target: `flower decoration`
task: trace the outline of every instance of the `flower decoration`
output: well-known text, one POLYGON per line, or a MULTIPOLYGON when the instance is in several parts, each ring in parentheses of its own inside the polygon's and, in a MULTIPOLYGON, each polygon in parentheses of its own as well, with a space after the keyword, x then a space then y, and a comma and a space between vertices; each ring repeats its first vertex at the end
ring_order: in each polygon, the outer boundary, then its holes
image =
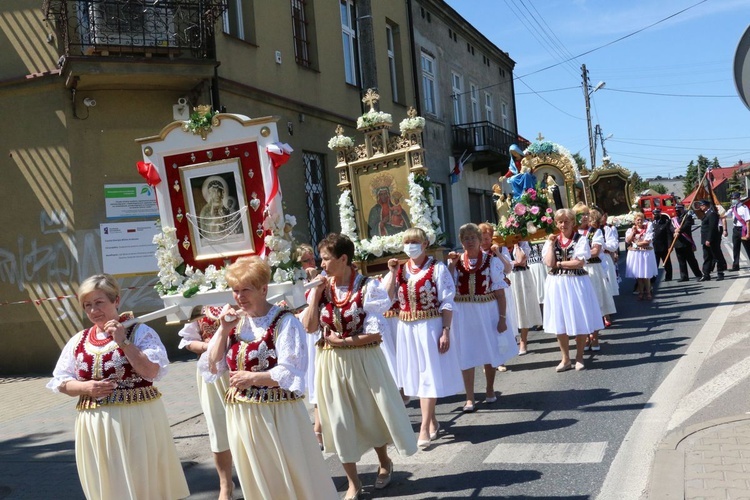
POLYGON ((556 231, 552 210, 549 206, 546 196, 534 189, 529 187, 515 203, 509 216, 498 225, 496 233, 504 238, 511 236, 521 237, 521 239, 535 239, 543 236, 542 232, 550 234, 556 231))
POLYGON ((629 212, 628 214, 615 216, 608 216, 607 220, 607 224, 611 225, 617 228, 633 226, 635 212, 629 212))
POLYGON ((399 123, 399 128, 403 136, 411 132, 424 129, 425 123, 425 118, 418 116, 410 117, 403 120, 399 123))
POLYGON ((362 129, 377 125, 386 124, 390 125, 393 123, 392 114, 387 113, 371 109, 357 119, 357 128, 362 129))
POLYGON ((212 128, 220 125, 219 119, 217 117, 218 112, 213 112, 210 105, 200 105, 195 108, 193 113, 191 113, 189 120, 183 123, 182 128, 184 132, 191 132, 195 135, 201 135, 202 140, 206 140, 208 133, 212 131, 212 128))
POLYGON ((341 149, 345 149, 350 148, 354 146, 354 139, 350 137, 341 135, 338 135, 331 138, 328 143, 328 148, 332 150, 341 149))

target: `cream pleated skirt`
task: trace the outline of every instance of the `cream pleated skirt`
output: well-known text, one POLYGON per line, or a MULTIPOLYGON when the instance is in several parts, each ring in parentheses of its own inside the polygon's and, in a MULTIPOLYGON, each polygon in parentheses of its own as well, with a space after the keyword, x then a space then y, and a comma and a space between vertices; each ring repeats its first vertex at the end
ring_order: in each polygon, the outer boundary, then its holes
POLYGON ((643 279, 650 278, 658 274, 658 268, 656 258, 653 250, 628 250, 626 260, 626 277, 631 278, 643 279))
POLYGON ((225 372, 222 376, 218 377, 215 383, 206 383, 198 369, 196 384, 202 409, 206 422, 208 432, 211 451, 215 453, 223 452, 229 450, 229 446, 226 427, 226 415, 224 399, 224 395, 229 386, 229 373, 225 372))
POLYGON ((123 405, 109 405, 95 409, 79 411, 75 426, 75 450, 77 467, 84 494, 90 500, 132 499, 147 500, 155 499, 166 500, 186 498, 190 492, 176 450, 162 399, 142 403, 123 405))
POLYGON ((412 455, 417 451, 416 438, 397 387, 390 372, 382 350, 378 346, 354 348, 318 349, 316 364, 316 388, 325 451, 336 453, 342 463, 357 463, 364 453, 376 447, 392 443, 400 455, 412 455))
POLYGON ((309 417, 302 400, 271 403, 227 403, 227 425, 230 447, 235 468, 245 499, 270 500, 282 499, 295 500, 339 499, 311 427, 309 417))

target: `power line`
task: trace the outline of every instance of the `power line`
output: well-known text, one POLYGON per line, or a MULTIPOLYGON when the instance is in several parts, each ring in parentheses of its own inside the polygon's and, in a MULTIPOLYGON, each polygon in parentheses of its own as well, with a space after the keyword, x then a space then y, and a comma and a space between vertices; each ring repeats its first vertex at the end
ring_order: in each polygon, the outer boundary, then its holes
POLYGON ((662 93, 639 91, 628 90, 618 89, 606 88, 602 90, 614 92, 639 94, 659 96, 666 97, 675 97, 698 98, 737 98, 737 95, 709 95, 687 94, 676 94, 662 93))
MULTIPOLYGON (((706 147, 698 147, 676 146, 670 146, 654 144, 646 144, 635 142, 626 141, 624 140, 611 138, 610 141, 623 144, 628 144, 642 146, 656 148, 672 149, 683 150, 706 150, 706 147)), ((714 148, 710 148, 715 151, 741 151, 746 148, 714 148)))
POLYGON ((542 90, 533 92, 516 92, 516 95, 524 95, 535 94, 544 93, 555 92, 559 91, 575 89, 576 90, 580 90, 580 86, 570 86, 572 87, 567 87, 555 89, 542 90))
POLYGON ((540 95, 533 89, 523 80, 519 78, 519 81, 522 83, 541 99, 548 104, 562 113, 572 118, 580 120, 585 120, 573 115, 565 111, 553 104, 549 101, 540 95))

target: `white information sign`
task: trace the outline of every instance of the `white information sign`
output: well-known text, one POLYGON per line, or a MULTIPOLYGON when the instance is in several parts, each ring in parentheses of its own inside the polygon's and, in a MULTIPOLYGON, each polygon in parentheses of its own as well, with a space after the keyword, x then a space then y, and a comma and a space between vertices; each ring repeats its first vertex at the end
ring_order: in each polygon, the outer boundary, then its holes
POLYGON ((138 221, 136 222, 121 222, 100 224, 100 231, 102 248, 103 266, 104 272, 114 275, 128 275, 151 274, 159 272, 155 254, 156 246, 153 242, 153 237, 161 230, 156 221, 138 221))
POLYGON ((126 218, 136 218, 158 217, 159 215, 156 201, 155 190, 145 183, 137 183, 133 184, 105 184, 104 188, 106 215, 107 219, 126 218))

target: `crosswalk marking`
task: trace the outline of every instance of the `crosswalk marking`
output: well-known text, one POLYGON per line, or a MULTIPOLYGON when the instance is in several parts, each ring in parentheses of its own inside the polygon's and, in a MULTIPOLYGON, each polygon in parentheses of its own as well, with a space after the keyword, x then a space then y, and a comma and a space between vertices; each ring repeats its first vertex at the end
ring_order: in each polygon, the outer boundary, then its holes
MULTIPOLYGON (((394 464, 398 465, 402 464, 406 465, 413 464, 417 465, 426 464, 434 464, 438 463, 445 464, 450 463, 455 457, 460 457, 465 447, 472 443, 453 441, 447 436, 441 437, 432 443, 430 447, 425 450, 420 449, 414 454, 410 456, 400 456, 393 446, 388 446, 388 453, 394 464)), ((358 463, 366 465, 374 465, 379 463, 375 451, 371 450, 364 455, 358 463)))
POLYGON ((608 442, 589 442, 587 443, 518 443, 498 444, 483 462, 486 463, 540 464, 565 464, 598 463, 602 461, 608 442))

